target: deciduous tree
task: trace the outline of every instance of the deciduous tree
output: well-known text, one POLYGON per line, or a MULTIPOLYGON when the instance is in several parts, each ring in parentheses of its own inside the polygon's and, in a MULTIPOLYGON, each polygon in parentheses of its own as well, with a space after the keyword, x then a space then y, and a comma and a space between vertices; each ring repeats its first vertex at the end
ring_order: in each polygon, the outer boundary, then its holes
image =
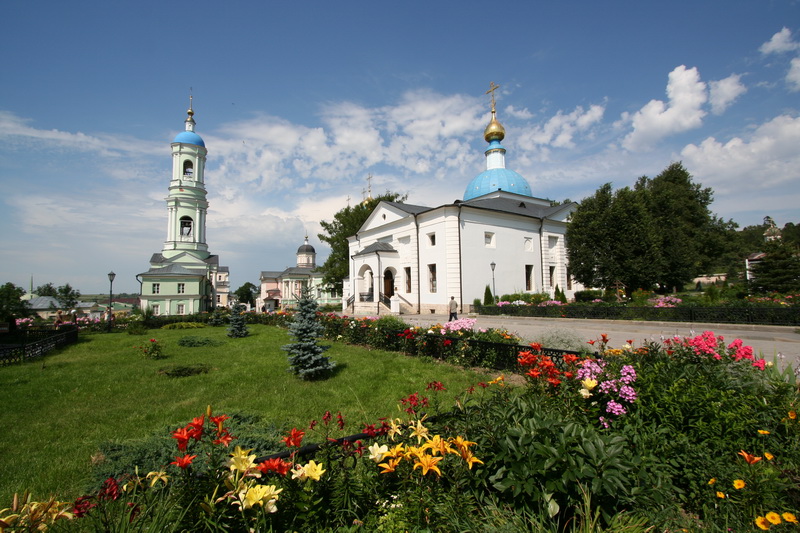
POLYGON ((256 296, 259 292, 259 288, 251 282, 246 282, 235 291, 234 293, 239 303, 244 304, 248 304, 251 306, 255 305, 256 296))
POLYGON ((343 208, 335 214, 332 221, 322 221, 321 225, 324 233, 318 233, 318 238, 330 246, 331 252, 324 264, 319 267, 319 271, 323 273, 323 283, 332 285, 341 290, 343 279, 349 276, 349 248, 347 238, 356 234, 377 205, 382 201, 404 202, 407 196, 397 193, 388 192, 375 198, 368 199, 361 203, 343 208))
POLYGON ((14 319, 28 317, 31 313, 28 302, 20 299, 25 295, 26 291, 10 282, 0 286, 0 322, 11 322, 13 328, 14 319))

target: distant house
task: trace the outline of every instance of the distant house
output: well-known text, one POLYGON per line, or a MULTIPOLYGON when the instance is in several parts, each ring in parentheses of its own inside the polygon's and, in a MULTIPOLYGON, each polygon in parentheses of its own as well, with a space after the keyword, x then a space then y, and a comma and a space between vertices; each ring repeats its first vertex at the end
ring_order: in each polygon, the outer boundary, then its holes
MULTIPOLYGON (((53 320, 60 309, 62 314, 69 315, 72 309, 67 309, 62 306, 56 298, 48 296, 38 296, 32 295, 28 302, 31 309, 41 318, 45 320, 53 320)), ((79 316, 88 316, 92 318, 99 318, 101 313, 100 308, 96 302, 78 302, 74 308, 79 316)))
POLYGON ((323 276, 316 266, 316 251, 308 242, 307 235, 304 242, 297 250, 297 264, 282 271, 262 271, 260 277, 260 292, 256 304, 259 310, 268 310, 295 308, 304 288, 309 289, 319 305, 332 305, 341 306, 341 294, 335 290, 332 286, 324 284, 322 280, 323 276))

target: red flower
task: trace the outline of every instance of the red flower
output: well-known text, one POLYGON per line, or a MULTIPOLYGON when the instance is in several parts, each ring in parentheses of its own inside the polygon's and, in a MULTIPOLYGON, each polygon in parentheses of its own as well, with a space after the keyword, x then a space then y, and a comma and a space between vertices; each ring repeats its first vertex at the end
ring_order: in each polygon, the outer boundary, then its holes
POLYGON ((171 462, 170 464, 173 464, 183 469, 185 469, 192 464, 193 459, 197 457, 196 455, 191 455, 187 454, 182 457, 175 457, 176 461, 171 462))
POLYGON ((443 391, 447 390, 446 389, 441 382, 437 381, 433 381, 435 382, 432 382, 427 385, 426 390, 443 391))
POLYGON ((214 445, 223 444, 227 448, 234 437, 230 435, 226 430, 218 435, 218 438, 213 441, 214 445))
POLYGON ((322 418, 324 423, 327 425, 332 419, 332 415, 330 411, 326 411, 323 416, 322 418))
POLYGON ((450 346, 452 343, 453 342, 449 339, 445 339, 443 344, 445 345, 443 346, 450 346))
POLYGON ((230 418, 228 415, 223 414, 221 415, 209 417, 212 423, 216 424, 218 433, 222 431, 222 426, 225 421, 230 418))
POLYGON ((184 427, 185 428, 180 428, 174 432, 171 437, 177 440, 177 444, 179 451, 185 451, 189 440, 192 436, 188 429, 184 427))
POLYGON ((338 412, 337 415, 337 422, 339 429, 344 429, 345 423, 342 415, 341 412, 338 412))
POLYGON ((288 436, 283 438, 283 441, 286 443, 287 447, 300 447, 305 433, 294 428, 293 428, 288 436))
POLYGON ((605 344, 609 343, 608 342, 608 338, 607 334, 603 333, 602 335, 601 333, 601 342, 605 344))
POLYGON ((293 463, 286 462, 279 458, 272 458, 264 461, 257 466, 258 470, 265 474, 272 471, 281 476, 285 476, 291 469, 293 463))
POLYGON ((589 343, 587 344, 594 345, 596 341, 594 340, 590 340, 586 342, 589 343))
POLYGON ((104 482, 98 494, 98 500, 117 500, 119 497, 119 486, 117 482, 113 477, 108 477, 104 482))
POLYGON ((542 348, 542 345, 539 343, 535 343, 535 342, 530 344, 531 349, 535 352, 541 352, 542 348))
POLYGON ((314 430, 315 426, 319 423, 315 420, 310 421, 309 430, 314 430))
POLYGON ((91 509, 97 506, 97 504, 90 501, 91 497, 89 496, 81 496, 74 502, 73 507, 71 511, 76 518, 80 518, 86 516, 91 509))

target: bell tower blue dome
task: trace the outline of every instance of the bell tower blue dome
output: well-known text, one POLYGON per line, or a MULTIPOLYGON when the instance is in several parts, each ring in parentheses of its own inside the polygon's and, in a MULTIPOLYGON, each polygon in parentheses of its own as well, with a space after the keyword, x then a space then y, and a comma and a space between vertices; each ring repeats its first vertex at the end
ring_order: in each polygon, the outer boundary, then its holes
POLYGON ((187 111, 188 116, 185 121, 185 131, 181 132, 174 138, 173 143, 191 144, 203 147, 205 147, 205 144, 203 140, 194 130, 195 124, 196 124, 193 118, 194 113, 191 101, 191 95, 190 98, 190 105, 187 111))
POLYGON ((484 132, 484 139, 490 144, 485 152, 487 169, 479 174, 470 182, 465 190, 463 200, 466 201, 496 191, 504 191, 526 196, 532 196, 530 185, 521 175, 512 170, 505 168, 505 148, 499 143, 504 139, 505 131, 502 125, 497 121, 494 92, 499 87, 492 84, 492 88, 488 92, 492 92, 492 117, 484 132))

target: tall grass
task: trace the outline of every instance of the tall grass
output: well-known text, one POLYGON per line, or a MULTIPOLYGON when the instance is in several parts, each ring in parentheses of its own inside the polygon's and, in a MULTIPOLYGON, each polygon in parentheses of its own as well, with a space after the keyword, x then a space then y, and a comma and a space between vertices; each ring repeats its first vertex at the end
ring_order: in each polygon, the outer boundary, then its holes
POLYGON ((146 438, 155 433, 180 427, 212 405, 215 412, 256 414, 276 425, 302 428, 328 410, 342 413, 353 433, 382 417, 393 416, 397 411, 397 401, 435 381, 443 382, 453 396, 486 377, 479 373, 403 355, 334 343, 327 353, 337 364, 336 374, 326 381, 304 382, 289 374, 287 358, 281 346, 291 341, 286 331, 271 326, 249 325, 251 336, 230 340, 222 327, 197 330, 151 330, 146 337, 123 334, 83 335, 79 343, 49 355, 42 361, 0 368, 0 403, 2 411, 0 438, 0 507, 5 506, 15 492, 30 490, 39 501, 53 493, 63 500, 81 495, 91 477, 91 464, 100 444, 146 438), (208 364, 210 372, 175 379, 162 373, 167 368, 208 364), (149 341, 153 337, 164 346, 165 359, 145 359, 135 347, 149 341), (178 346, 178 339, 188 335, 212 338, 218 345, 192 348, 178 346))

